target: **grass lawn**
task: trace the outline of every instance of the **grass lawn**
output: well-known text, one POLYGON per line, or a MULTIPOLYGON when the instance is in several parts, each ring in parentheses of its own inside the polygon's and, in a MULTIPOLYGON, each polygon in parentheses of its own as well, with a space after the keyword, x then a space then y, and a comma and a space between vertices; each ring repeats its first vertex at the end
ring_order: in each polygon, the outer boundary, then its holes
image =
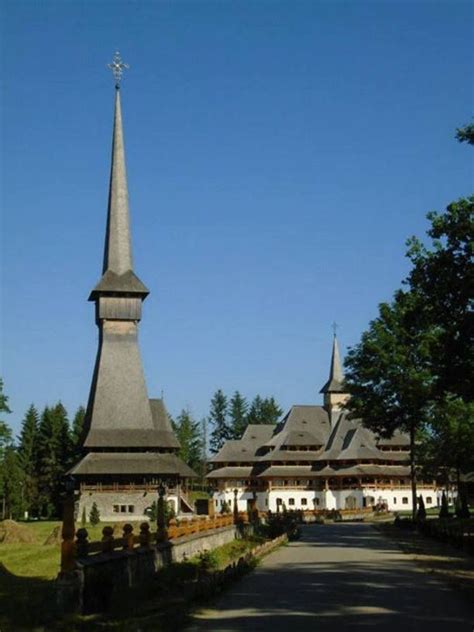
MULTIPOLYGON (((0 543, 0 632, 18 632, 22 630, 51 630, 54 619, 54 605, 55 601, 54 580, 58 573, 60 561, 60 543, 45 545, 44 543, 56 527, 61 526, 60 521, 33 521, 19 524, 28 528, 34 536, 34 542, 30 543, 6 544, 0 543), (44 622, 44 626, 38 625, 39 621, 44 622)), ((86 525, 91 541, 102 539, 102 530, 106 523, 101 523, 96 526, 86 525)), ((134 523, 136 533, 139 523, 134 523)), ((122 534, 120 528, 116 535, 122 534)))
MULTIPOLYGON (((59 570, 60 558, 60 544, 44 544, 53 531, 62 524, 58 521, 33 521, 20 524, 28 529, 35 539, 30 543, 22 543, 0 544, 0 632, 17 632, 29 630, 44 632, 51 630, 102 630, 104 625, 107 629, 129 630, 135 629, 134 624, 139 620, 143 630, 153 630, 157 632, 168 627, 170 614, 157 599, 158 595, 151 595, 149 600, 142 601, 142 607, 146 604, 151 611, 146 614, 133 613, 131 618, 121 616, 93 617, 89 619, 81 617, 78 622, 69 621, 61 627, 55 614, 55 579, 59 570), (132 627, 126 627, 129 622, 132 627)), ((252 548, 262 542, 259 538, 245 540, 235 540, 208 553, 210 563, 213 568, 222 568, 243 555, 252 548)), ((101 523, 96 526, 86 525, 90 541, 101 540, 102 530, 106 523, 101 523)), ((139 532, 139 523, 133 523, 135 533, 139 532)), ((191 564, 200 564, 200 558, 193 558, 191 564)), ((116 532, 118 538, 121 534, 121 524, 116 532)), ((164 569, 162 573, 167 574, 168 569, 164 569)))

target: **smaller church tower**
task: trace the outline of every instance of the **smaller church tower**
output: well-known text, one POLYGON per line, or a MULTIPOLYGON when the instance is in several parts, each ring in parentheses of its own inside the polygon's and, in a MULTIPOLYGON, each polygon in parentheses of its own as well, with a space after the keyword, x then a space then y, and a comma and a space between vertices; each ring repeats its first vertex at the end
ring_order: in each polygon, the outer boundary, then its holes
POLYGON ((320 391, 324 396, 324 406, 329 414, 341 412, 349 398, 349 395, 344 386, 344 377, 341 364, 338 343, 336 333, 334 333, 330 372, 328 380, 320 391))

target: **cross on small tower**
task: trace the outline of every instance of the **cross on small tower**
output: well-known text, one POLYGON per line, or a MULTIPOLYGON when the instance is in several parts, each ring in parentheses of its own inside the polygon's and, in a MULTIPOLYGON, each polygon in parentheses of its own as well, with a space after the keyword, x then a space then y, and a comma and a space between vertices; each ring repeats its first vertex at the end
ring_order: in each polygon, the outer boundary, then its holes
POLYGON ((129 69, 129 65, 124 63, 121 58, 119 51, 116 51, 114 55, 113 60, 110 64, 107 65, 112 72, 114 76, 116 83, 115 85, 116 89, 120 89, 120 82, 122 78, 123 72, 124 70, 129 69))
POLYGON ((339 326, 335 321, 332 323, 332 327, 334 336, 338 335, 337 334, 337 330, 339 326))

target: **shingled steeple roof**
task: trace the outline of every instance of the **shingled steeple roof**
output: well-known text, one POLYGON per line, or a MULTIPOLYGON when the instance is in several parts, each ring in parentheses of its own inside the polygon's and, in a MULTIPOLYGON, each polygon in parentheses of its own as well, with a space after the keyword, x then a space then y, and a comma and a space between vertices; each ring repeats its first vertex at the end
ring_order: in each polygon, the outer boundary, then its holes
POLYGON ((330 372, 328 381, 325 384, 320 391, 320 393, 346 393, 347 391, 343 384, 344 378, 340 358, 338 343, 336 334, 334 334, 332 351, 330 372))
POLYGON ((89 300, 95 301, 99 295, 113 294, 138 295, 144 298, 148 293, 148 289, 134 273, 130 229, 127 180, 120 94, 119 86, 117 84, 115 98, 115 109, 108 207, 107 222, 104 251, 103 272, 102 278, 92 291, 89 300))

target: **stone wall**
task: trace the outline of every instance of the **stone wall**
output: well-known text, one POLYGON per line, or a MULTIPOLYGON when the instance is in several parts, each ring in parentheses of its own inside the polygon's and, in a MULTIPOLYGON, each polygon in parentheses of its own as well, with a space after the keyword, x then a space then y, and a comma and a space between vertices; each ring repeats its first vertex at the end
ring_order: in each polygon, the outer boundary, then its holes
POLYGON ((71 612, 87 614, 106 610, 113 601, 119 599, 121 594, 134 587, 149 581, 160 568, 172 562, 180 562, 205 550, 210 550, 234 540, 237 535, 237 528, 233 525, 202 533, 197 533, 153 546, 125 551, 120 550, 92 555, 78 561, 74 571, 60 574, 57 581, 57 598, 60 611, 64 613, 71 612))

